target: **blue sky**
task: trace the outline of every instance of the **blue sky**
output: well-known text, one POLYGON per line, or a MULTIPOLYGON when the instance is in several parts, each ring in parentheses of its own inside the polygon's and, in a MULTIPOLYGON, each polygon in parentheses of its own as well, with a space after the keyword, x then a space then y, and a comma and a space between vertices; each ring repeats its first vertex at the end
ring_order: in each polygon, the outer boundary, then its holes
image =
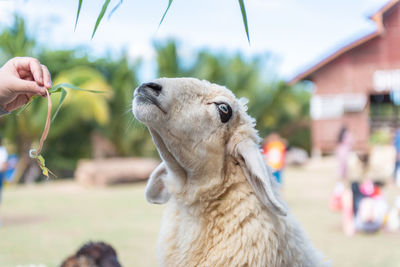
MULTIPOLYGON (((107 51, 118 52, 122 48, 126 48, 132 58, 140 57, 144 59, 145 71, 142 79, 153 79, 154 73, 151 63, 154 53, 152 46, 152 41, 173 38, 180 41, 180 53, 189 60, 194 49, 205 48, 218 52, 223 51, 233 53, 239 51, 248 56, 271 53, 276 64, 276 73, 283 78, 290 78, 310 65, 346 43, 374 30, 376 26, 366 18, 388 0, 344 0, 328 1, 306 0, 245 0, 249 22, 251 45, 248 44, 243 27, 238 0, 174 0, 169 12, 160 28, 158 24, 167 5, 167 0, 152 0, 142 1, 125 0, 109 20, 106 15, 92 41, 90 38, 92 30, 103 1, 83 0, 81 15, 75 33, 74 26, 78 0, 61 1, 53 0, 0 0, 0 28, 12 24, 12 14, 17 11, 26 17, 30 31, 35 33, 41 42, 52 48, 69 48, 81 45, 87 46, 94 55, 101 54, 107 51)), ((112 0, 110 6, 116 5, 120 0, 112 0)))

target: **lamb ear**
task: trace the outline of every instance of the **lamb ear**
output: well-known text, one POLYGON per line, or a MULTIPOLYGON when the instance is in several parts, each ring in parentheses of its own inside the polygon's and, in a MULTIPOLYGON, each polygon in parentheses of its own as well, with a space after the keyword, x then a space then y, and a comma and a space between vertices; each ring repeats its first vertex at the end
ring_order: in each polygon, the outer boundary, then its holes
POLYGON ((145 194, 146 198, 149 203, 158 204, 162 204, 166 203, 169 199, 170 198, 170 194, 165 186, 164 182, 163 181, 164 178, 167 174, 167 170, 164 162, 162 162, 151 174, 147 183, 145 190, 145 194))
POLYGON ((271 171, 270 171, 263 158, 259 148, 252 140, 248 139, 238 143, 236 146, 234 155, 237 159, 249 183, 250 184, 259 200, 267 207, 274 211, 280 215, 286 216, 287 212, 284 206, 277 198, 273 189, 274 182, 271 171))

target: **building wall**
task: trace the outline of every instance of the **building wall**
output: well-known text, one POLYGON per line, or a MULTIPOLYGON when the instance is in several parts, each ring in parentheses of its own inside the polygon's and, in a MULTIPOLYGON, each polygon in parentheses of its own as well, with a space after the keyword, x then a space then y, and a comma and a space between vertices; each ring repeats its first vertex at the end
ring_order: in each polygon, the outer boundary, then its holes
MULTIPOLYGON (((370 93, 376 93, 373 83, 373 75, 376 70, 381 70, 400 69, 400 5, 397 5, 385 14, 384 19, 384 24, 385 30, 384 34, 369 41, 343 54, 318 70, 312 75, 312 79, 315 85, 315 95, 329 95, 353 93, 365 94, 369 98, 370 93)), ((369 119, 369 105, 367 104, 363 111, 354 113, 346 113, 340 118, 320 120, 313 120, 311 128, 313 149, 322 152, 333 152, 336 145, 337 136, 341 128, 346 125, 354 136, 355 142, 355 149, 361 151, 366 151, 368 148, 368 141, 370 132, 369 119)))

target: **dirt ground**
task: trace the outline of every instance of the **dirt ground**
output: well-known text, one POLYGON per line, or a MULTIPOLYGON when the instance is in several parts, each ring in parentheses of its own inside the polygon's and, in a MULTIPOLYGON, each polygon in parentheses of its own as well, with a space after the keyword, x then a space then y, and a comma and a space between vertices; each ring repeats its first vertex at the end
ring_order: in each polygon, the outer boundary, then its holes
MULTIPOLYGON (((163 207, 146 203, 144 196, 144 183, 106 188, 83 188, 71 181, 53 181, 35 186, 9 186, 4 190, 3 199, 0 208, 0 266, 58 266, 62 260, 75 251, 87 240, 102 240, 114 245, 123 266, 156 266, 155 248, 163 207)), ((373 234, 358 234, 352 237, 347 237, 341 232, 341 214, 328 210, 328 200, 336 180, 335 162, 333 158, 325 158, 320 160, 315 160, 300 168, 289 167, 284 174, 284 184, 282 195, 316 247, 332 262, 333 266, 347 267, 366 266, 400 266, 400 233, 388 233, 383 231, 373 234)), ((391 205, 396 195, 400 195, 400 190, 389 182, 384 189, 391 205)), ((356 179, 360 179, 355 168, 352 175, 356 179)), ((379 179, 389 179, 383 175, 379 179)))

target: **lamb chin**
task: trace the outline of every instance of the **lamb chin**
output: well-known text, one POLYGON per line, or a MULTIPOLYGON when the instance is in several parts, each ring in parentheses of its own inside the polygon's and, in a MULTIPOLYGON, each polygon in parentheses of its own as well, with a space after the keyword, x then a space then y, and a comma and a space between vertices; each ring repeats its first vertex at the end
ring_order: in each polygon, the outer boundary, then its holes
POLYGON ((137 120, 138 119, 140 122, 144 123, 153 121, 157 115, 158 114, 154 114, 155 112, 155 106, 151 104, 141 102, 134 99, 133 103, 132 104, 132 110, 133 114, 137 120))

